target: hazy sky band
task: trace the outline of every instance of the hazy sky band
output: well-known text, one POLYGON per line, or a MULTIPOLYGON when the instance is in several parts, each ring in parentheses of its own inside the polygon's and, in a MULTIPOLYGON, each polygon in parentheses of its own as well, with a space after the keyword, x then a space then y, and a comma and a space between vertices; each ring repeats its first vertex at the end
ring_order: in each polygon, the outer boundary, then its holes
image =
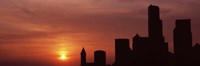
MULTIPOLYGON (((198 14, 200 3, 198 0, 150 0, 102 0, 48 0, 1 0, 0 7, 0 56, 6 58, 2 58, 1 61, 10 62, 14 62, 18 59, 27 60, 31 62, 36 60, 37 61, 47 60, 39 64, 44 65, 50 62, 54 62, 57 56, 56 52, 63 48, 68 51, 70 51, 70 55, 73 60, 67 65, 77 65, 76 61, 79 61, 79 55, 83 45, 86 47, 86 51, 92 56, 94 50, 102 49, 107 51, 109 63, 113 63, 114 43, 114 38, 132 38, 137 32, 143 36, 147 36, 147 9, 148 5, 153 4, 160 6, 161 14, 161 18, 163 21, 164 31, 164 35, 167 41, 170 45, 170 49, 172 52, 172 35, 175 23, 175 19, 187 18, 191 18, 192 20, 193 43, 199 42, 200 38, 199 23, 200 19, 198 14), (35 57, 43 59, 35 59, 35 57)), ((93 57, 89 57, 89 61, 92 61, 93 57)), ((58 64, 56 61, 53 65, 58 64)))

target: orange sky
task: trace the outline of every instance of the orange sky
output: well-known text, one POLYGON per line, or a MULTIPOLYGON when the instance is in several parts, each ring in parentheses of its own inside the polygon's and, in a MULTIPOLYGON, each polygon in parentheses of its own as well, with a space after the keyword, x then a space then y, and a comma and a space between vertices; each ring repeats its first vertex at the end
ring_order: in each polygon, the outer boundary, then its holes
POLYGON ((170 51, 173 51, 172 40, 172 35, 175 22, 175 19, 184 18, 192 18, 192 27, 193 37, 194 43, 199 42, 200 38, 200 30, 199 32, 200 24, 200 18, 199 11, 200 1, 196 0, 164 0, 160 1, 156 0, 119 0, 1 0, 0 5, 0 66, 13 66, 12 64, 15 64, 15 66, 31 66, 60 66, 64 65, 69 66, 79 66, 80 60, 79 56, 82 48, 84 46, 88 55, 88 62, 93 62, 93 51, 101 49, 107 51, 107 59, 108 63, 112 63, 114 59, 114 38, 131 38, 137 33, 143 36, 147 36, 147 8, 149 4, 154 4, 160 6, 161 10, 161 17, 163 21, 164 33, 166 40, 170 45, 170 51), (68 58, 68 60, 63 61, 59 59, 59 51, 65 51, 68 58))

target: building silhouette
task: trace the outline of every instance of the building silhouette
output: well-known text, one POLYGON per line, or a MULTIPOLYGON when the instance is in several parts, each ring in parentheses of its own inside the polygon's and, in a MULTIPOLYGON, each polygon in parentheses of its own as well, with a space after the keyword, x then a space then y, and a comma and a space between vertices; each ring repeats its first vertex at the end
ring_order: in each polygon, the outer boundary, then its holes
POLYGON ((150 5, 148 8, 148 30, 149 38, 156 40, 163 40, 163 32, 162 27, 163 29, 162 24, 162 20, 160 18, 160 13, 159 15, 160 11, 158 6, 150 5))
POLYGON ((81 52, 81 66, 86 66, 86 53, 84 47, 81 52))
POLYGON ((129 44, 129 39, 115 39, 115 61, 113 65, 115 66, 122 65, 130 65, 130 64, 131 50, 129 46, 130 42, 129 44))
POLYGON ((198 43, 196 43, 193 48, 192 53, 193 51, 191 58, 192 56, 192 58, 193 63, 191 63, 195 66, 199 66, 200 65, 199 60, 200 62, 200 44, 198 43))
POLYGON ((147 37, 143 37, 138 34, 135 35, 132 39, 132 48, 130 48, 130 43, 129 39, 125 38, 119 38, 115 39, 115 60, 113 64, 111 65, 106 65, 106 52, 101 50, 95 51, 95 59, 94 63, 86 63, 86 53, 84 48, 82 49, 81 56, 81 66, 200 66, 200 62, 199 64, 200 58, 200 44, 198 43, 194 44, 194 46, 193 47, 192 38, 191 23, 191 19, 180 19, 176 20, 176 25, 174 29, 173 36, 174 42, 174 53, 169 52, 168 49, 168 44, 169 43, 165 42, 165 39, 163 35, 163 28, 162 21, 160 18, 160 12, 159 7, 154 5, 150 5, 148 8, 148 35, 147 37))
POLYGON ((86 56, 86 52, 84 48, 84 46, 81 52, 81 66, 109 66, 111 65, 106 65, 106 52, 102 50, 98 50, 94 52, 94 63, 87 63, 86 56))
POLYGON ((98 50, 94 52, 94 57, 95 55, 94 59, 95 65, 98 66, 106 66, 106 52, 101 50, 98 50))
POLYGON ((192 53, 191 54, 192 48, 192 38, 191 27, 191 23, 190 21, 192 20, 188 19, 178 19, 180 20, 176 20, 176 26, 174 30, 174 35, 173 33, 174 37, 173 35, 174 41, 174 53, 177 60, 176 63, 177 61, 178 65, 190 65, 191 63, 191 61, 190 63, 191 59, 189 59, 192 53))
POLYGON ((188 19, 178 19, 180 20, 176 20, 176 26, 174 30, 174 35, 173 33, 174 37, 174 54, 175 52, 176 56, 181 57, 186 57, 189 52, 191 51, 192 47, 192 36, 191 29, 191 25, 190 21, 192 20, 188 19))
POLYGON ((133 53, 132 56, 132 61, 135 63, 131 65, 138 65, 136 66, 140 65, 143 66, 141 65, 145 66, 148 65, 152 65, 151 62, 152 50, 148 50, 151 49, 152 49, 151 46, 151 44, 147 44, 151 42, 150 41, 148 37, 142 37, 137 34, 136 34, 134 38, 133 36, 133 41, 132 48, 133 46, 132 53, 133 53))

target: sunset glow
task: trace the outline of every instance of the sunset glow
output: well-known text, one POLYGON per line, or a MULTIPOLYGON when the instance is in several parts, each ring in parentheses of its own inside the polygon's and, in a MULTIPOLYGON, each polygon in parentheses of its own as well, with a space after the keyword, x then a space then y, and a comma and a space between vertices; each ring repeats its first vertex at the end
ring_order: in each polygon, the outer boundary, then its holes
POLYGON ((59 60, 65 60, 69 59, 68 54, 69 56, 68 52, 69 51, 67 51, 63 48, 58 52, 59 58, 58 56, 59 60))
POLYGON ((59 59, 62 60, 67 60, 69 58, 64 54, 60 56, 59 59))
MULTIPOLYGON (((165 38, 169 45, 169 51, 173 52, 173 30, 175 26, 175 19, 182 18, 188 18, 192 19, 191 27, 193 34, 193 43, 200 43, 200 25, 200 15, 198 15, 200 10, 200 0, 1 0, 0 5, 0 66, 57 66, 80 66, 80 53, 83 47, 86 48, 87 56, 87 62, 93 62, 94 54, 93 52, 96 50, 105 50, 107 59, 106 60, 107 64, 112 64, 115 59, 115 38, 133 38, 136 33, 140 34, 142 36, 148 36, 148 15, 147 8, 150 4, 157 5, 161 8, 160 12, 160 16, 163 21, 163 34, 165 38)), ((132 44, 132 42, 129 43, 132 44)))

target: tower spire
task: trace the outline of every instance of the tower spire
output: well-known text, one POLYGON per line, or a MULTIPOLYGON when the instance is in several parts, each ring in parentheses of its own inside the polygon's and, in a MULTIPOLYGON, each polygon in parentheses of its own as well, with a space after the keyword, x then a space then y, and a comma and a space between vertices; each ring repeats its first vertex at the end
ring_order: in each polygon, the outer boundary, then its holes
POLYGON ((82 54, 86 54, 86 52, 83 46, 81 53, 82 54))
POLYGON ((85 66, 86 62, 86 52, 84 48, 84 46, 81 52, 81 66, 85 66))

